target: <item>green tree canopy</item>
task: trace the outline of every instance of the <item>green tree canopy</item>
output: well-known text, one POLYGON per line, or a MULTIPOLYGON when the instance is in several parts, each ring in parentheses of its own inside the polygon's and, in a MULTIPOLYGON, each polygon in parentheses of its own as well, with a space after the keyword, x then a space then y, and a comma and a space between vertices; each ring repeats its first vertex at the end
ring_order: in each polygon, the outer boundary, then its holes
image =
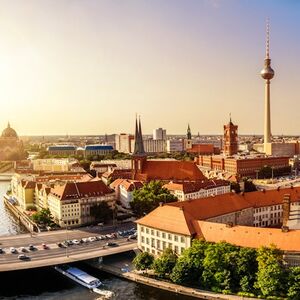
POLYGON ((262 247, 257 250, 257 257, 258 265, 257 280, 255 283, 255 287, 260 291, 263 296, 280 296, 282 291, 284 290, 283 282, 284 274, 282 264, 282 252, 274 246, 269 247, 262 247))
POLYGON ((149 213, 149 212, 158 207, 160 202, 165 203, 177 201, 177 198, 173 195, 165 188, 163 188, 162 182, 158 181, 151 181, 143 186, 143 188, 133 191, 133 199, 130 203, 132 209, 135 215, 139 217, 149 213))
POLYGON ((185 250, 181 256, 179 257, 175 266, 173 269, 170 277, 172 281, 179 284, 185 283, 190 283, 199 282, 202 275, 203 267, 203 260, 205 256, 205 251, 208 245, 208 243, 203 240, 194 240, 191 247, 185 250))
POLYGON ((53 223, 53 217, 49 209, 48 208, 46 209, 42 209, 42 210, 37 212, 32 215, 32 220, 35 222, 39 224, 48 225, 52 225, 53 223))
POLYGON ((151 254, 147 252, 141 252, 134 258, 133 263, 134 267, 138 270, 147 270, 151 268, 154 261, 154 256, 151 254))
POLYGON ((300 267, 298 266, 294 267, 291 267, 289 276, 288 277, 288 294, 287 292, 288 299, 295 300, 300 299, 300 267))
POLYGON ((96 221, 106 222, 107 221, 113 218, 113 212, 112 210, 106 202, 103 201, 98 204, 93 206, 90 208, 90 212, 91 216, 95 217, 96 221))
POLYGON ((162 278, 169 277, 169 276, 172 272, 172 271, 176 264, 177 258, 176 254, 174 253, 172 249, 168 248, 166 248, 160 256, 161 257, 156 258, 153 264, 153 269, 155 273, 157 276, 162 278))

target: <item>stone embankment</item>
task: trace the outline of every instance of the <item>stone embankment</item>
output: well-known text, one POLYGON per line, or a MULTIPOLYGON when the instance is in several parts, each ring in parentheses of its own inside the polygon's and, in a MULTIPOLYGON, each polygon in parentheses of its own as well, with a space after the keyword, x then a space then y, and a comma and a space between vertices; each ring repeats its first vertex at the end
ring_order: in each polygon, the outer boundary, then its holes
POLYGON ((102 270, 106 272, 125 279, 146 285, 156 288, 165 290, 179 294, 194 297, 199 299, 220 300, 252 300, 255 298, 244 297, 232 295, 224 295, 198 289, 183 286, 151 278, 144 276, 132 271, 130 272, 122 272, 119 268, 104 264, 102 264, 98 267, 102 270))

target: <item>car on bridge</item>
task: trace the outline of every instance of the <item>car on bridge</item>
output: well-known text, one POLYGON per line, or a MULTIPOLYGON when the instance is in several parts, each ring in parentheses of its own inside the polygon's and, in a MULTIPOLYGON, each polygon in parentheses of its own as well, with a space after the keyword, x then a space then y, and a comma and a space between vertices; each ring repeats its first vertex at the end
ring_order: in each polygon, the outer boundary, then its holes
POLYGON ((47 244, 43 243, 42 246, 43 249, 45 250, 49 249, 49 246, 47 244))
POLYGON ((20 254, 18 257, 18 259, 23 260, 30 260, 30 257, 24 254, 20 254))
POLYGON ((119 246, 117 243, 113 242, 109 242, 105 244, 107 245, 105 246, 114 247, 115 247, 119 246))
POLYGON ((10 253, 14 254, 18 253, 17 249, 13 247, 10 248, 10 253))
POLYGON ((38 249, 32 244, 30 244, 28 248, 29 248, 30 251, 34 251, 38 249))
POLYGON ((4 251, 1 247, 0 250, 0 254, 4 253, 4 251))

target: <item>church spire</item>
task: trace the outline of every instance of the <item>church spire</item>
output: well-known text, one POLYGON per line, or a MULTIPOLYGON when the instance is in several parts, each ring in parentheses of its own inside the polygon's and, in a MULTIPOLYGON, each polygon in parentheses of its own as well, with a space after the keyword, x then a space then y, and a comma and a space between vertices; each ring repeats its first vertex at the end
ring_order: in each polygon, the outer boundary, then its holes
POLYGON ((190 130, 190 126, 188 123, 187 134, 187 139, 190 140, 192 139, 191 128, 190 130))
POLYGON ((135 143, 134 150, 133 154, 136 155, 140 155, 144 156, 146 154, 144 150, 143 139, 142 135, 141 120, 139 116, 139 123, 136 116, 135 133, 135 143))

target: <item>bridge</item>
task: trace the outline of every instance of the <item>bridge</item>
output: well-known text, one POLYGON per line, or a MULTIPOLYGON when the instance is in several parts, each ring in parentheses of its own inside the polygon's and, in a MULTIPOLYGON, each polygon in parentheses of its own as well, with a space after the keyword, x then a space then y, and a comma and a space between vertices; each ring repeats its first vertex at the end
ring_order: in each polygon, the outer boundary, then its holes
POLYGON ((4 253, 0 254, 0 272, 34 268, 49 266, 91 259, 129 251, 135 249, 137 245, 135 240, 127 240, 127 238, 120 238, 83 243, 77 245, 73 245, 66 248, 59 248, 56 243, 61 242, 67 239, 70 240, 75 239, 79 240, 82 238, 103 234, 113 231, 107 229, 97 233, 86 230, 62 230, 54 232, 48 232, 36 234, 35 236, 31 236, 28 234, 23 234, 15 236, 4 237, 0 237, 0 246, 4 251, 4 253), (17 258, 20 253, 21 255, 20 247, 27 247, 32 243, 37 249, 33 251, 28 250, 25 254, 30 257, 30 260, 23 261, 17 258), (19 253, 13 254, 10 253, 10 247, 15 247, 19 253), (110 241, 117 243, 117 246, 112 247, 105 244, 110 241), (42 242, 48 245, 50 249, 43 249, 42 242))

